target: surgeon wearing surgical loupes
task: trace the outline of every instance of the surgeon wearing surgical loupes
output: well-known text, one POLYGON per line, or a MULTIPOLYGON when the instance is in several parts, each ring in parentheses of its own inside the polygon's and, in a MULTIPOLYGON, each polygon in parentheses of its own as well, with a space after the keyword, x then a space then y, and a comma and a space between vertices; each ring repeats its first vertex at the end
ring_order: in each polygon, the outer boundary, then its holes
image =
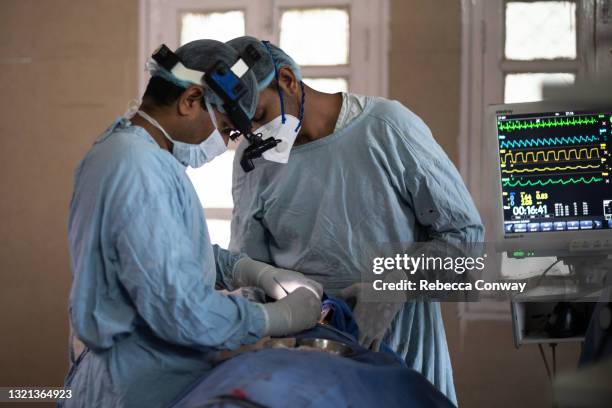
MULTIPOLYGON (((359 327, 361 344, 376 349, 383 341, 403 357, 409 366, 420 372, 453 402, 457 402, 440 305, 434 302, 371 303, 362 298, 361 274, 365 264, 361 259, 368 250, 368 243, 403 243, 433 241, 455 245, 471 242, 482 242, 484 231, 479 215, 459 174, 421 119, 398 102, 348 93, 328 94, 316 91, 303 84, 299 67, 286 53, 272 44, 250 37, 240 37, 226 43, 242 54, 247 47, 255 47, 269 57, 253 71, 257 78, 258 101, 253 120, 255 131, 282 141, 273 151, 264 152, 262 159, 254 160, 254 171, 246 172, 235 162, 233 177, 234 206, 230 249, 245 252, 255 259, 282 267, 299 270, 309 277, 322 283, 326 292, 355 300, 354 314, 359 327)), ((243 141, 236 152, 237 159, 248 143, 243 141)))
MULTIPOLYGON (((320 315, 321 286, 297 272, 277 268, 211 245, 203 211, 193 186, 185 173, 186 166, 200 167, 225 151, 228 140, 227 132, 222 135, 216 125, 217 114, 202 96, 210 90, 199 79, 219 59, 230 66, 239 60, 239 55, 221 42, 201 40, 185 44, 172 55, 174 69, 168 70, 152 60, 147 64, 152 75, 139 109, 118 119, 99 137, 76 170, 74 192, 70 207, 69 238, 73 277, 70 299, 70 319, 74 334, 87 348, 75 358, 65 383, 73 391, 73 398, 65 401, 65 406, 107 407, 166 406, 184 389, 211 369, 219 349, 232 349, 255 342, 265 335, 287 335, 312 327, 320 315), (230 290, 245 286, 259 287, 277 302, 259 305, 239 296, 224 294, 215 290, 215 285, 230 290)), ((243 83, 254 85, 255 80, 251 71, 241 72, 243 83)), ((239 102, 248 109, 250 94, 239 102)))

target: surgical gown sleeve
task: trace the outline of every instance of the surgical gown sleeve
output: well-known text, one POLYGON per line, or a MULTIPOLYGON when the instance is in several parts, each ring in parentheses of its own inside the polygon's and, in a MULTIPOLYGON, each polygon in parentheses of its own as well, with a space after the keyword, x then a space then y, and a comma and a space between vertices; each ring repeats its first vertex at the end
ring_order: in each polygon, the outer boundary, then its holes
POLYGON ((213 246, 216 268, 216 284, 222 288, 231 291, 237 289, 233 282, 234 282, 233 269, 236 262, 247 254, 242 253, 233 253, 215 244, 213 246))
MULTIPOLYGON (((176 207, 176 193, 159 193, 149 198, 144 207, 133 216, 117 238, 117 244, 119 279, 135 306, 138 313, 157 336, 171 343, 197 348, 202 347, 235 348, 243 344, 253 343, 261 337, 265 330, 265 313, 259 306, 240 297, 223 295, 215 291, 213 274, 209 282, 205 280, 204 267, 212 268, 213 263, 196 257, 193 240, 189 239, 189 234, 181 219, 181 213, 169 210, 176 207)), ((208 253, 212 256, 212 248, 208 253)))
POLYGON ((391 180, 404 198, 413 208, 416 218, 426 232, 426 236, 418 238, 423 241, 434 240, 457 246, 467 243, 483 242, 484 230, 479 214, 463 181, 454 165, 434 139, 429 129, 420 118, 396 102, 388 102, 396 105, 392 108, 395 112, 394 120, 386 122, 389 128, 387 145, 390 149, 386 155, 387 165, 391 167, 391 180))

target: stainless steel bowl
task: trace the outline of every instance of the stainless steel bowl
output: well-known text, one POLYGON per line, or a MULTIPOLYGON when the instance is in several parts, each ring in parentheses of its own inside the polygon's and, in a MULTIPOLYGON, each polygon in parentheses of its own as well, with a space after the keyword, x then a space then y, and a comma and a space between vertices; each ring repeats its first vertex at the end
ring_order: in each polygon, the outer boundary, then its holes
POLYGON ((356 350, 350 346, 344 343, 332 340, 325 339, 319 338, 309 338, 305 339, 297 339, 297 347, 304 346, 313 348, 318 350, 345 357, 351 356, 355 354, 356 350))
POLYGON ((294 337, 288 337, 286 338, 272 338, 266 341, 263 346, 265 348, 292 348, 296 347, 296 338, 294 337))

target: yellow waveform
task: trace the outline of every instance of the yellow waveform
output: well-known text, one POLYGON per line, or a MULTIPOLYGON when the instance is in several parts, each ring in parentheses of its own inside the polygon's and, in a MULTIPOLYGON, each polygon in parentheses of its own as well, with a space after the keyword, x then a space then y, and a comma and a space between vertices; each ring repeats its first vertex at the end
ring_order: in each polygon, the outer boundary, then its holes
POLYGON ((538 171, 561 171, 566 170, 589 169, 597 169, 601 166, 597 165, 586 165, 582 166, 578 165, 579 166, 568 166, 548 167, 544 167, 540 168, 536 167, 532 168, 528 168, 507 170, 502 170, 503 172, 508 173, 518 173, 527 172, 532 173, 538 171))
POLYGON ((525 164, 551 161, 551 156, 553 157, 552 161, 573 160, 589 159, 600 158, 598 148, 585 148, 577 149, 575 148, 567 150, 563 149, 559 150, 543 151, 517 152, 516 153, 508 152, 502 157, 502 165, 505 165, 509 158, 511 163, 515 164, 518 162, 525 164))

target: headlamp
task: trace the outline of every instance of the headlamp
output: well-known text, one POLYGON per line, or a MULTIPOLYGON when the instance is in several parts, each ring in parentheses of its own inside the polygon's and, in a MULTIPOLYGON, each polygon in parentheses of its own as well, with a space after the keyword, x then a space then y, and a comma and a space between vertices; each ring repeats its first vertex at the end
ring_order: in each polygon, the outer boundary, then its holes
POLYGON ((217 61, 211 70, 207 72, 189 69, 182 64, 179 57, 163 43, 152 55, 152 59, 161 67, 167 70, 174 76, 179 79, 210 88, 222 101, 222 106, 231 123, 237 131, 232 137, 233 141, 242 133, 250 144, 244 151, 240 163, 244 171, 248 172, 254 169, 253 160, 261 156, 263 152, 275 147, 280 142, 273 138, 263 140, 261 135, 253 134, 250 119, 239 104, 240 100, 249 91, 242 78, 254 63, 260 59, 260 55, 254 47, 248 48, 243 58, 239 58, 231 67, 222 60, 217 61))

